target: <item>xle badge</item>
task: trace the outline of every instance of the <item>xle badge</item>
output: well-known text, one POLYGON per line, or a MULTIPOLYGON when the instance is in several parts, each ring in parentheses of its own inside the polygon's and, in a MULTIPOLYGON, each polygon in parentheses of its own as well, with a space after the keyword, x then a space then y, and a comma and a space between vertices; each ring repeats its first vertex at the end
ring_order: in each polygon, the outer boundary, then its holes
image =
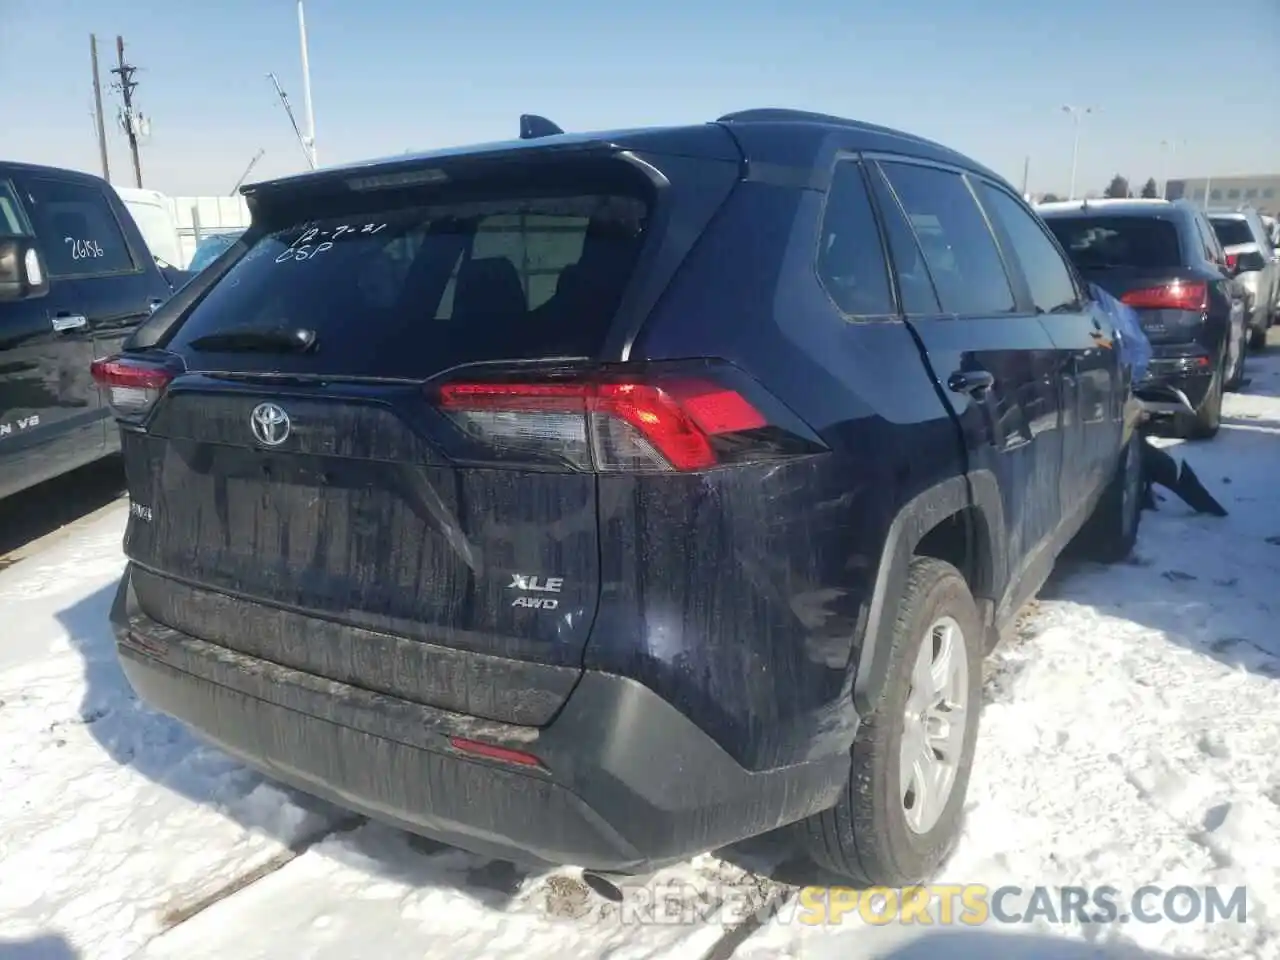
MULTIPOLYGON (((516 590, 528 593, 560 593, 563 585, 563 578, 540 578, 536 576, 513 574, 508 589, 516 590)), ((553 610, 558 607, 558 599, 553 597, 521 595, 515 598, 510 606, 517 607, 553 610)))

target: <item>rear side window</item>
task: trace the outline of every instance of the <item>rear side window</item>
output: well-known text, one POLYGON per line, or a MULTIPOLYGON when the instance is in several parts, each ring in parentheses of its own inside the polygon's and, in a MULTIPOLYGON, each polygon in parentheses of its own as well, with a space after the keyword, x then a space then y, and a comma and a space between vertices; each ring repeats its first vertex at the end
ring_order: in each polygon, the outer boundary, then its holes
POLYGON ((0 181, 0 233, 11 235, 28 235, 30 231, 15 192, 11 184, 5 181, 0 181))
POLYGON ((917 165, 887 162, 881 166, 910 222, 932 277, 943 311, 961 315, 1007 313, 1014 309, 1014 297, 996 244, 982 212, 963 178, 957 173, 917 165))
MULTIPOLYGON (((305 328, 316 333, 314 354, 287 364, 288 368, 349 375, 422 378, 463 362, 596 355, 602 345, 643 242, 648 205, 640 197, 602 194, 581 194, 493 199, 476 198, 418 206, 380 205, 376 196, 358 213, 292 222, 256 236, 248 250, 194 308, 168 345, 170 349, 200 351, 199 338, 241 329, 305 328)), ((253 365, 243 356, 233 366, 253 365)))
POLYGON ((908 315, 936 315, 942 311, 922 252, 910 225, 883 177, 878 174, 872 177, 872 192, 879 205, 896 276, 902 309, 908 315))
POLYGON ((1067 263, 1034 217, 1006 192, 987 183, 982 183, 980 189, 993 218, 1000 224, 1008 238, 1028 284, 1034 305, 1038 312, 1051 313, 1073 310, 1078 306, 1079 297, 1067 263))
POLYGON ((39 236, 51 276, 64 278, 102 276, 134 271, 135 267, 122 229, 111 205, 101 189, 95 185, 34 178, 28 185, 39 236))
POLYGON ((857 316, 889 315, 895 313, 884 252, 860 166, 853 161, 839 163, 835 168, 826 203, 817 258, 819 276, 828 293, 844 313, 857 316))
POLYGON ((1177 225, 1171 221, 1154 217, 1130 216, 1096 216, 1092 217, 1053 217, 1046 220, 1047 224, 1078 268, 1083 270, 1128 267, 1143 269, 1175 268, 1184 265, 1177 225))
POLYGON ((1222 244, 1227 246, 1257 242, 1248 223, 1242 218, 1210 218, 1213 227, 1222 244))
POLYGON ((1193 218, 1199 241, 1203 249, 1204 258, 1211 263, 1225 263, 1225 253, 1221 250, 1221 246, 1213 230, 1200 215, 1196 214, 1193 218))

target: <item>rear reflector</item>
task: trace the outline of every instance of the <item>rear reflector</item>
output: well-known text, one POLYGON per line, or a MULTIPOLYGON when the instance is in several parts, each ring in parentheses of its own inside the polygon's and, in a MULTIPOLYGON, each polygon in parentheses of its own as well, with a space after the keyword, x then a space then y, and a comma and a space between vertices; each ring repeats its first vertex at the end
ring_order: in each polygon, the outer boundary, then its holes
POLYGON ((499 450, 552 453, 580 469, 608 471, 693 471, 715 466, 721 462, 712 439, 768 427, 768 421, 742 394, 718 384, 695 379, 669 379, 659 383, 606 381, 582 383, 454 383, 439 387, 438 405, 471 435, 499 450))
POLYGON ((1207 309, 1207 285, 1203 282, 1188 282, 1176 281, 1166 285, 1129 291, 1121 297, 1122 302, 1132 307, 1148 309, 1173 309, 1199 312, 1207 309))
POLYGON ((450 737, 450 745, 458 751, 498 761, 522 766, 539 767, 543 766, 539 758, 531 754, 521 751, 460 737, 450 737))
POLYGON ((116 416, 127 419, 140 417, 152 408, 174 377, 174 373, 167 368, 144 362, 120 357, 95 360, 90 368, 92 378, 102 391, 109 406, 116 416))

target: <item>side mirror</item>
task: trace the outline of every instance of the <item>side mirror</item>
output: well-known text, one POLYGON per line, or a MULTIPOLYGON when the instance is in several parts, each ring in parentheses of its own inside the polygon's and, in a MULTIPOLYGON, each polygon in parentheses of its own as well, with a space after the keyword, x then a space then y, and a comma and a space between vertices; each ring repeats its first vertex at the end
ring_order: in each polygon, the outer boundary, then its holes
POLYGON ((46 295, 49 290, 48 275, 33 237, 0 237, 0 303, 36 298, 46 295))

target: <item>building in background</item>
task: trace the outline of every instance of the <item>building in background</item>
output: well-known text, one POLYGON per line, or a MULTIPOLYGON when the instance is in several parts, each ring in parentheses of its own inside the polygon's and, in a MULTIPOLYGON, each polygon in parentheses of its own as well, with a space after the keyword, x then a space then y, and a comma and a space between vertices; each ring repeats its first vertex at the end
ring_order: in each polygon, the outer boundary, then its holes
POLYGON ((1166 189, 1166 197, 1171 200, 1185 198, 1201 206, 1205 205, 1205 188, 1209 188, 1208 207, 1232 207, 1248 205, 1273 215, 1280 213, 1280 173, 1270 175, 1209 177, 1169 179, 1166 189))

